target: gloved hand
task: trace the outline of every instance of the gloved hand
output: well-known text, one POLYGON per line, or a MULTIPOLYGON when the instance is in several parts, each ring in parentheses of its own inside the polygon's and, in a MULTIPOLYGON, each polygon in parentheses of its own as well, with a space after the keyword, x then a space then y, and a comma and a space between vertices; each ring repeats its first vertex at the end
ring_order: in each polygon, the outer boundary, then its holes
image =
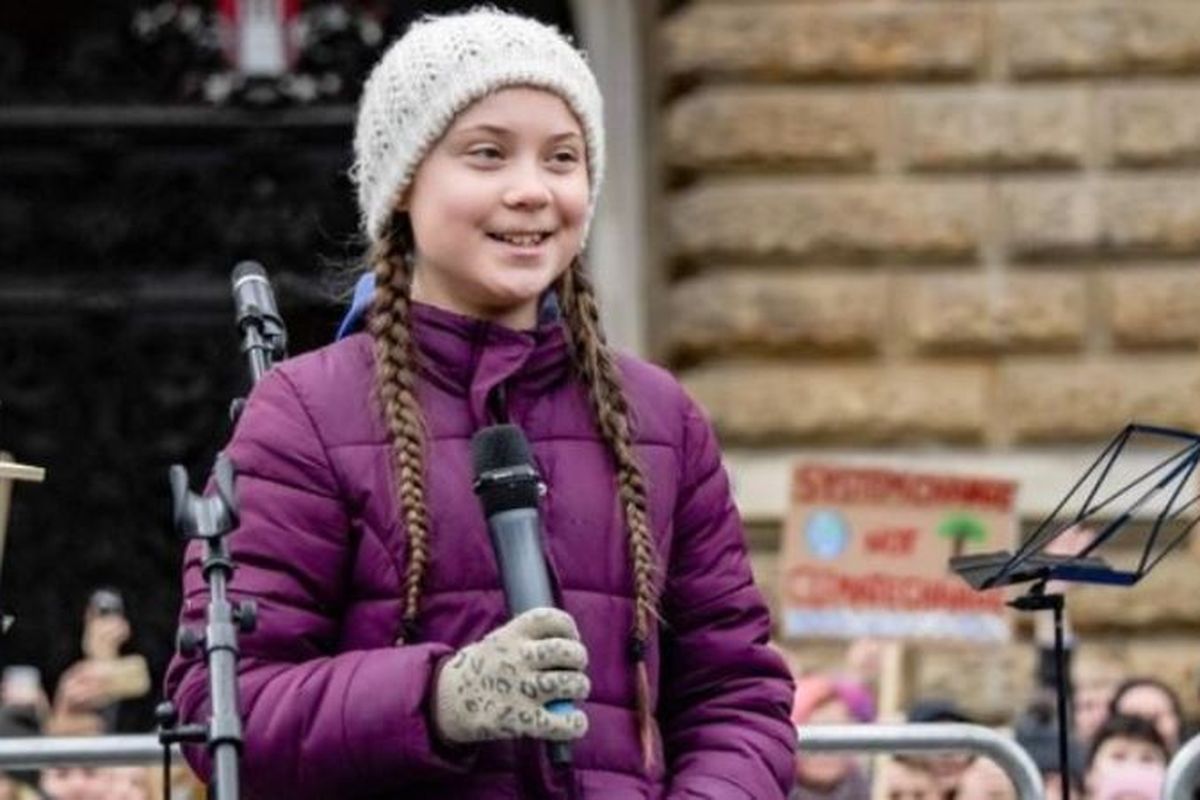
POLYGON ((581 709, 559 714, 544 708, 550 700, 582 700, 590 693, 590 681, 586 675, 587 653, 572 618, 560 609, 538 608, 521 614, 475 643, 464 647, 445 663, 436 681, 434 703, 434 726, 444 741, 458 743, 527 737, 567 742, 582 737, 587 731, 587 719, 581 709))

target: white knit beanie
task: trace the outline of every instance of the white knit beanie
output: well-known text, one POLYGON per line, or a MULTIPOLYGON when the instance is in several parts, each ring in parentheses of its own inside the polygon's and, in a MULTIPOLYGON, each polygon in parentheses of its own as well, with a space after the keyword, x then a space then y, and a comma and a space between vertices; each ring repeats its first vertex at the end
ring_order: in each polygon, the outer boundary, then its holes
POLYGON ((577 117, 585 134, 590 186, 590 205, 585 231, 595 207, 604 171, 604 141, 601 94, 583 55, 555 28, 525 17, 480 6, 463 13, 421 19, 388 49, 365 83, 360 103, 354 144, 355 162, 351 175, 356 184, 362 225, 371 243, 379 242, 395 205, 427 152, 450 126, 458 113, 483 96, 505 87, 530 86, 546 89, 560 96, 577 117))

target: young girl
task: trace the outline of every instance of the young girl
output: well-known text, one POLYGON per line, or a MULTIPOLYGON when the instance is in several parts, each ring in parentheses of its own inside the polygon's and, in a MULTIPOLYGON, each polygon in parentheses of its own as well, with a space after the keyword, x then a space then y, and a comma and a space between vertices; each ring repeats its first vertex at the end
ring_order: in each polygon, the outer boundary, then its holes
MULTIPOLYGON (((791 719, 798 726, 863 723, 873 721, 875 714, 875 702, 868 689, 856 680, 810 673, 797 679, 791 719)), ((789 796, 789 800, 865 800, 871 795, 869 779, 858 759, 851 754, 805 754, 797 755, 795 762, 796 785, 789 796)))
MULTIPOLYGON (((237 567, 230 594, 258 601, 258 629, 240 637, 240 698, 245 724, 243 785, 252 798, 783 798, 790 783, 795 736, 789 718, 791 687, 785 665, 767 645, 769 617, 752 579, 742 531, 709 424, 666 371, 612 352, 604 342, 591 283, 580 257, 605 167, 600 92, 581 55, 555 30, 523 17, 479 9, 420 22, 389 50, 366 83, 357 124, 355 176, 376 286, 367 331, 277 366, 255 387, 227 451, 239 470, 240 527, 229 539, 237 567), (536 609, 509 621, 484 516, 473 493, 469 443, 476 430, 503 420, 524 429, 547 489, 540 502, 546 559, 559 609, 536 609), (551 763, 546 740, 571 742, 571 764, 551 763), (543 708, 554 699, 575 700, 576 711, 559 715, 543 708)), ((177 659, 168 671, 168 690, 188 722, 207 718, 207 675, 202 659, 177 659)), ((200 624, 207 600, 194 548, 185 564, 183 622, 200 624)), ((200 772, 210 769, 202 752, 191 753, 200 772)))
POLYGON ((1160 797, 1166 767, 1171 751, 1152 721, 1139 716, 1132 716, 1114 713, 1099 729, 1089 751, 1085 768, 1084 783, 1089 800, 1140 800, 1160 797))

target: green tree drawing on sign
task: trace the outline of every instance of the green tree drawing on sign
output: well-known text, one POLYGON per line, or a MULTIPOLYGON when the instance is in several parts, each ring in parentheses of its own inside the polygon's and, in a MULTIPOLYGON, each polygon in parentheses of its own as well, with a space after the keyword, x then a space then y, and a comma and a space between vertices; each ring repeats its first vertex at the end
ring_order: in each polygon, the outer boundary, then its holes
POLYGON ((966 543, 977 543, 987 541, 987 528, 979 518, 969 513, 960 512, 948 515, 938 524, 937 531, 938 535, 951 541, 953 549, 953 557, 962 556, 966 543))

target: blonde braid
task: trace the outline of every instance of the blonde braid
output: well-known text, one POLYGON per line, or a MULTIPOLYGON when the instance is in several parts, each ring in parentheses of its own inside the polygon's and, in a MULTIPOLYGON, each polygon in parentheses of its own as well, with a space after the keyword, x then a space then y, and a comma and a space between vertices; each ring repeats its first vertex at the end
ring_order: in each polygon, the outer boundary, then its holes
POLYGON ((629 408, 613 355, 603 334, 593 288, 580 259, 576 258, 561 283, 562 304, 571 336, 575 366, 587 388, 591 405, 599 427, 616 463, 619 495, 629 533, 629 549, 633 570, 635 594, 635 611, 631 647, 635 663, 639 729, 645 767, 650 769, 654 761, 652 710, 650 706, 650 689, 645 657, 652 621, 659 618, 655 578, 656 556, 649 521, 646 484, 633 450, 629 408))
POLYGON ((403 517, 408 541, 408 555, 404 580, 405 602, 400 639, 411 642, 417 635, 416 626, 423 580, 429 560, 429 529, 424 486, 424 428, 416 393, 416 360, 410 325, 410 291, 412 276, 406 220, 397 215, 373 253, 372 261, 375 277, 375 291, 370 327, 374 342, 377 393, 391 439, 393 463, 397 477, 397 506, 403 517))

